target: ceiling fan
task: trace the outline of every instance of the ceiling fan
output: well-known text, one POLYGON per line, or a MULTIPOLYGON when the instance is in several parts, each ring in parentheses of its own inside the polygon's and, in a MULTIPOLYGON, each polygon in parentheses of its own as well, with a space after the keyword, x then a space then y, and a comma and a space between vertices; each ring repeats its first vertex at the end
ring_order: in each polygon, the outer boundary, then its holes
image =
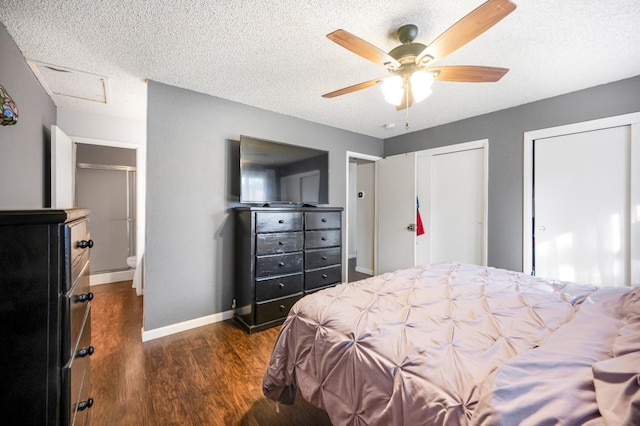
POLYGON ((401 44, 387 53, 364 40, 342 29, 337 30, 327 35, 329 39, 350 51, 370 61, 385 66, 392 75, 367 81, 322 95, 327 99, 357 91, 382 83, 382 89, 386 101, 395 105, 397 110, 408 108, 415 102, 419 102, 431 94, 431 84, 434 80, 460 82, 495 82, 508 72, 507 68, 480 66, 432 66, 435 62, 445 57, 477 37, 515 10, 516 5, 508 0, 488 0, 454 24, 428 45, 414 42, 419 28, 412 24, 401 26, 397 32, 401 44))

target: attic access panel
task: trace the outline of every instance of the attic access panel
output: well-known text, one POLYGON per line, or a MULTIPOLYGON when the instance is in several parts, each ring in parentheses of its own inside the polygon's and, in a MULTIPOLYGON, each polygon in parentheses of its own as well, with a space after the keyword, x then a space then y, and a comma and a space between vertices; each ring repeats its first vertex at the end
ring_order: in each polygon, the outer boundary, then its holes
POLYGON ((63 96, 78 99, 107 104, 108 100, 107 92, 108 92, 109 81, 107 77, 103 76, 45 63, 31 60, 26 60, 43 87, 52 98, 55 96, 63 96))

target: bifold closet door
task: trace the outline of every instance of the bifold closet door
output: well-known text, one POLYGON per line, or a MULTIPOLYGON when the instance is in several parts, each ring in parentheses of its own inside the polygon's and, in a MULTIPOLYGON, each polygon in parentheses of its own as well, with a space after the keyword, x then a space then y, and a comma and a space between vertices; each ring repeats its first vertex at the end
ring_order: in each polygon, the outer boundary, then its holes
POLYGON ((623 285, 630 282, 631 268, 630 248, 631 244, 630 202, 631 196, 631 126, 623 126, 605 129, 534 140, 534 241, 533 254, 535 275, 580 283, 602 285, 623 285))

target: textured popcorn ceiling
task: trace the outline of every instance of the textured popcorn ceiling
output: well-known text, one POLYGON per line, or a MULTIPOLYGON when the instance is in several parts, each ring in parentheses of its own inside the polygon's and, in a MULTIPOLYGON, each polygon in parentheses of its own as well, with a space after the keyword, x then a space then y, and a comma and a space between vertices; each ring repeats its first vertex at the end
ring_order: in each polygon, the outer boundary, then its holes
MULTIPOLYGON (((393 33, 402 24, 413 23, 420 29, 416 41, 426 45, 459 19, 481 4, 482 0, 377 1, 371 0, 283 0, 279 1, 141 0, 1 0, 0 19, 28 59, 106 77, 110 84, 108 104, 57 95, 52 96, 57 106, 141 119, 146 115, 146 78, 276 112, 384 139, 404 133, 406 111, 398 112, 384 101, 378 86, 332 99, 322 99, 321 94, 386 75, 385 69, 350 52, 325 38, 328 33, 340 27, 387 51, 399 44, 393 33)), ((636 0, 514 0, 518 8, 493 28, 438 63, 444 65, 484 65, 511 68, 499 83, 464 83, 434 82, 433 95, 409 110, 410 132, 633 76, 640 74, 640 3, 636 0)))

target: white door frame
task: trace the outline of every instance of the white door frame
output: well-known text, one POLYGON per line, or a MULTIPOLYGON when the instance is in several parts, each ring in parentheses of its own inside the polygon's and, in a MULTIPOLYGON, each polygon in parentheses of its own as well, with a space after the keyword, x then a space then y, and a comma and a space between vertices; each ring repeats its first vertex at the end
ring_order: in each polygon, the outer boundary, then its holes
MULTIPOLYGON (((345 198, 344 229, 343 242, 344 240, 343 249, 343 265, 345 265, 343 269, 343 283, 348 280, 349 243, 348 245, 349 235, 349 211, 350 179, 349 164, 351 159, 360 159, 375 162, 381 160, 382 157, 366 154, 349 151, 346 151, 345 161, 346 185, 345 198)), ((374 240, 373 245, 374 253, 377 253, 377 239, 374 232, 374 240)), ((374 223, 377 223, 378 218, 377 209, 377 202, 374 211, 374 223)))
MULTIPOLYGON (((640 112, 638 112, 566 125, 524 132, 523 175, 523 239, 522 258, 523 272, 533 274, 533 253, 532 249, 533 239, 532 218, 534 213, 532 204, 533 190, 533 148, 534 140, 544 138, 555 137, 575 133, 585 132, 607 128, 632 125, 632 147, 640 147, 640 112)), ((631 195, 631 207, 640 205, 640 192, 637 188, 631 195)), ((640 178, 640 170, 631 169, 631 182, 637 182, 640 178)), ((631 261, 637 260, 640 251, 640 247, 631 247, 631 261)), ((631 217, 640 220, 640 212, 631 211, 631 217)), ((639 149, 632 149, 632 156, 640 156, 639 149)), ((637 282, 639 277, 632 274, 632 282, 637 282)))
MULTIPOLYGON (((138 295, 143 294, 143 271, 144 265, 143 260, 145 249, 146 217, 146 146, 134 143, 73 136, 69 136, 71 144, 78 143, 132 149, 136 149, 136 221, 137 225, 136 234, 136 248, 137 266, 134 273, 133 284, 138 295)), ((62 143, 52 147, 52 156, 56 158, 56 164, 52 168, 52 180, 57 184, 52 186, 52 200, 62 199, 69 191, 71 199, 75 202, 74 184, 75 178, 75 159, 61 161, 57 156, 73 156, 73 146, 67 146, 70 141, 66 140, 62 143), (64 188, 60 186, 56 176, 70 175, 73 181, 65 184, 64 188)), ((56 131, 57 126, 53 126, 52 132, 56 131)))

